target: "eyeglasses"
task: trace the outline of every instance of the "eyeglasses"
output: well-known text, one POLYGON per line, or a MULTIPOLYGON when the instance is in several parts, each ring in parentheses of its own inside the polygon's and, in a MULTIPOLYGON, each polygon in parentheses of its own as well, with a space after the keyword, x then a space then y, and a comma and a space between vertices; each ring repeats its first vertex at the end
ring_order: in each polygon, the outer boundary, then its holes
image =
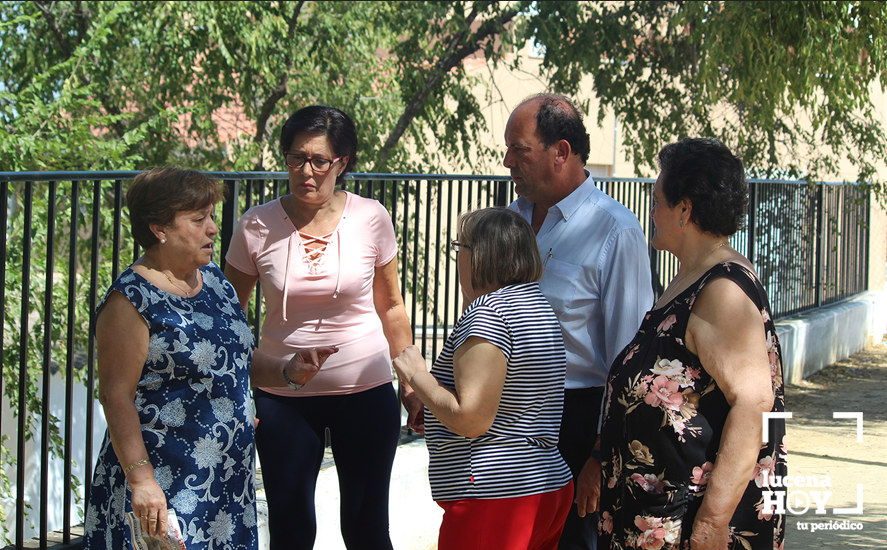
POLYGON ((297 170, 302 169, 306 162, 310 162, 312 169, 315 173, 324 173, 330 170, 331 165, 345 157, 341 156, 334 159, 314 158, 309 158, 301 155, 284 152, 286 165, 297 170))
POLYGON ((461 250, 462 247, 469 249, 471 248, 471 245, 461 243, 455 240, 454 240, 450 242, 450 246, 453 251, 457 253, 461 250))

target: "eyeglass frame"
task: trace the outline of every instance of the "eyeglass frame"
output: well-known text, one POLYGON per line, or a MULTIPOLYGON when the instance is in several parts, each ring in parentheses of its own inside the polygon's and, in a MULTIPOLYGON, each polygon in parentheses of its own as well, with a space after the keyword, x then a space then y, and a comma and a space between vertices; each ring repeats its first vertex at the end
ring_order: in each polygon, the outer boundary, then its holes
POLYGON ((346 157, 348 155, 344 155, 333 159, 326 159, 318 157, 305 157, 294 153, 290 154, 287 150, 283 152, 285 164, 290 168, 297 170, 303 169, 306 163, 310 164, 313 172, 319 174, 323 174, 329 172, 333 164, 346 157), (295 167, 289 164, 287 158, 289 155, 296 156, 303 159, 302 165, 298 167, 295 167), (314 164, 314 160, 320 160, 329 163, 325 169, 318 169, 314 164))
POLYGON ((473 248, 469 245, 464 243, 460 243, 460 242, 456 240, 451 240, 450 245, 451 250, 457 253, 460 251, 461 247, 465 247, 465 248, 469 249, 473 248))

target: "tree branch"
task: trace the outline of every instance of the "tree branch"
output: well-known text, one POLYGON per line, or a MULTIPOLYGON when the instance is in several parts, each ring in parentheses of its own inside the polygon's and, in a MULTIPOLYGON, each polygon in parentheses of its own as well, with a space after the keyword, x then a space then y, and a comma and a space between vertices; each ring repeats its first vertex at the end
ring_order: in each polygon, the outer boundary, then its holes
POLYGON ((465 27, 452 38, 444 53, 427 76, 423 86, 415 92, 379 152, 378 159, 373 169, 377 173, 385 170, 392 151, 429 97, 441 83, 449 71, 471 54, 477 52, 484 41, 498 33, 498 29, 510 22, 521 11, 517 9, 504 12, 497 18, 485 21, 471 38, 459 47, 477 15, 476 6, 467 19, 465 27))
POLYGON ((71 57, 73 52, 64 35, 59 28, 56 18, 51 12, 49 8, 39 1, 34 1, 34 4, 42 14, 62 51, 67 57, 71 57))
MULTIPOLYGON (((266 130, 267 122, 276 105, 287 93, 287 83, 289 74, 292 70, 293 64, 289 50, 285 55, 285 70, 278 80, 278 85, 273 88, 270 94, 263 103, 258 115, 256 123, 256 132, 253 139, 254 142, 260 144, 264 141, 266 130)), ((297 21, 305 2, 302 0, 296 6, 291 17, 289 22, 287 35, 291 42, 294 37, 297 21)), ((263 156, 260 154, 259 159, 254 168, 255 172, 263 170, 263 156)))

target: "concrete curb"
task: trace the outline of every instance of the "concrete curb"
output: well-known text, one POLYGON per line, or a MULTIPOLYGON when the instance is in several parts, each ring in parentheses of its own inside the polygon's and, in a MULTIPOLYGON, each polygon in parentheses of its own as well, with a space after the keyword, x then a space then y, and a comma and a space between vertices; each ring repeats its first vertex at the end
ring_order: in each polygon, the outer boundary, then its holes
POLYGON ((871 291, 841 302, 779 321, 775 325, 783 352, 783 368, 785 382, 795 384, 826 366, 849 356, 870 344, 881 341, 887 324, 887 291, 871 291))

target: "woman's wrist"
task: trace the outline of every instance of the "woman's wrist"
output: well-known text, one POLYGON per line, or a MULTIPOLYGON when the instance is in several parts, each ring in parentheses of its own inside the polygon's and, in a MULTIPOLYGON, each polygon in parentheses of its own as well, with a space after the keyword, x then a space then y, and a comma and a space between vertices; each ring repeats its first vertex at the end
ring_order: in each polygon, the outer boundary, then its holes
POLYGON ((297 383, 294 378, 292 378, 288 375, 287 368, 291 363, 287 362, 283 365, 282 372, 284 380, 289 388, 296 391, 302 388, 306 384, 302 383, 297 383))
POLYGON ((135 462, 124 468, 123 472, 126 477, 134 470, 141 467, 151 465, 150 461, 146 458, 135 462))

